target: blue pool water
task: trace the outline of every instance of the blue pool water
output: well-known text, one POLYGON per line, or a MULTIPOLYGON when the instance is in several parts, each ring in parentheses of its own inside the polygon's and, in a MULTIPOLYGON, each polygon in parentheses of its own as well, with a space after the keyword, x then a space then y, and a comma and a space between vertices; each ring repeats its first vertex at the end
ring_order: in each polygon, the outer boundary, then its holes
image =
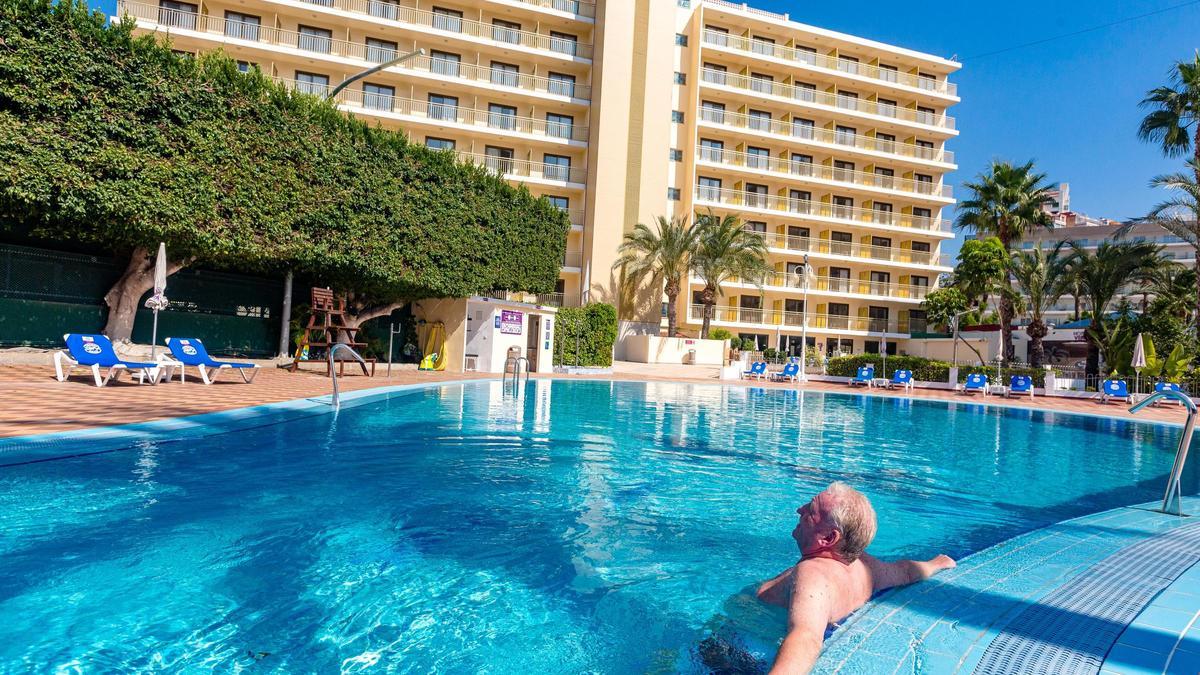
MULTIPOLYGON (((713 635, 749 636, 749 645, 770 645, 784 630, 783 615, 759 606, 747 589, 794 562, 795 507, 832 480, 846 480, 872 497, 881 518, 874 554, 886 556, 962 555, 1053 521, 1160 496, 1178 430, 1082 417, 859 396, 651 383, 535 381, 518 400, 491 382, 410 390, 327 415, 225 434, 167 442, 144 442, 122 451, 0 468, 0 670, 180 670, 476 672, 665 672, 702 669, 713 635)), ((1186 475, 1186 492, 1197 492, 1196 470, 1186 475)))

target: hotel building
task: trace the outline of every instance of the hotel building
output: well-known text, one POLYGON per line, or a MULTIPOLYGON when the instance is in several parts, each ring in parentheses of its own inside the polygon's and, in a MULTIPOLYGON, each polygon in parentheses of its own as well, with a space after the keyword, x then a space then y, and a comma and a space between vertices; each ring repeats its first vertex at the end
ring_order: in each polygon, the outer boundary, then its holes
MULTIPOLYGON (((625 331, 659 331, 661 298, 621 292, 619 273, 611 268, 622 237, 636 222, 651 222, 657 215, 733 214, 767 239, 774 273, 762 284, 736 280, 725 285, 711 324, 797 354, 806 319, 809 343, 827 352, 876 351, 884 335, 893 351, 922 320, 919 303, 947 266, 940 258, 940 243, 953 236, 943 210, 955 202, 942 176, 956 167, 945 144, 958 133, 946 110, 959 100, 948 76, 960 66, 950 60, 798 23, 789 17, 717 0, 323 0, 121 0, 106 12, 135 19, 139 31, 169 35, 174 49, 193 53, 216 49, 297 89, 320 95, 368 68, 421 48, 426 52, 354 83, 336 95, 340 108, 360 118, 406 132, 413 141, 452 151, 550 199, 569 214, 572 225, 556 293, 540 301, 564 305, 603 300, 618 304, 625 331), (812 272, 804 282, 805 257, 812 272)), ((703 317, 695 297, 702 284, 693 278, 680 304, 680 327, 695 335, 703 317)))

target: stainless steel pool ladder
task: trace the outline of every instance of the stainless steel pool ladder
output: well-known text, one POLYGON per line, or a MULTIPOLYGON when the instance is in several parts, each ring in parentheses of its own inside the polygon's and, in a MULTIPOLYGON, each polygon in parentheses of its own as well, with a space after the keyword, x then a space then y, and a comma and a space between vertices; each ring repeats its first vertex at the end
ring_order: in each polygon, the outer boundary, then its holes
POLYGON ((334 356, 339 349, 343 349, 349 352, 363 367, 365 372, 367 366, 364 359, 353 349, 348 345, 343 343, 339 343, 334 345, 329 349, 328 356, 328 360, 329 370, 332 382, 333 390, 331 401, 332 407, 336 410, 340 408, 340 403, 338 379, 338 375, 334 365, 335 361, 334 356))
POLYGON ((511 356, 506 359, 504 370, 502 374, 502 385, 506 383, 510 366, 512 367, 513 379, 514 385, 518 385, 520 381, 521 364, 524 363, 525 373, 525 381, 528 382, 530 375, 530 363, 527 357, 513 357, 511 356))
POLYGON ((1160 511, 1165 513, 1183 516, 1181 500, 1181 476, 1186 462, 1197 414, 1197 406, 1186 394, 1172 390, 1157 391, 1128 409, 1132 415, 1159 400, 1168 398, 1178 400, 1187 410, 1187 418, 1182 433, 1160 511))

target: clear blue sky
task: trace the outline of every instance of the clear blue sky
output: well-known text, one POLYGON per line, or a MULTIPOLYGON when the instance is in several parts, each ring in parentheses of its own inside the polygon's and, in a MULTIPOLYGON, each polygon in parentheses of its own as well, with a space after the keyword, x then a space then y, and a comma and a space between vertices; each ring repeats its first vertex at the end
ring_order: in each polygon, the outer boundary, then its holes
MULTIPOLYGON (((923 10, 912 3, 870 2, 854 5, 776 0, 748 0, 752 6, 790 14, 793 20, 946 57, 957 55, 963 66, 955 77, 962 102, 950 109, 962 134, 948 145, 956 154, 960 169, 947 177, 961 200, 960 183, 980 173, 993 157, 1021 161, 1034 159, 1052 182, 1070 182, 1072 209, 1097 217, 1126 218, 1145 214, 1161 196, 1146 186, 1155 174, 1177 170, 1183 162, 1164 158, 1158 149, 1138 141, 1136 131, 1142 115, 1138 105, 1147 90, 1165 83, 1172 62, 1189 58, 1200 45, 1200 3, 1085 34, 991 56, 971 57, 1182 4, 1187 0, 1081 0, 936 3, 923 10)), ((946 252, 958 251, 956 242, 946 252)))

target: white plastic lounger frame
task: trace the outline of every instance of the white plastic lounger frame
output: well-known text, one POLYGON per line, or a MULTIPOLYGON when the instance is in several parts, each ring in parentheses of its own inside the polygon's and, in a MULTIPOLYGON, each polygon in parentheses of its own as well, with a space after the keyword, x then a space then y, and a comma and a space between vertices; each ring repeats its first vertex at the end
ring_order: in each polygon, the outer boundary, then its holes
POLYGON ((227 364, 223 364, 217 367, 202 365, 196 365, 202 380, 206 385, 210 385, 216 381, 218 375, 225 370, 235 370, 239 372, 244 382, 248 384, 252 382, 259 370, 259 366, 255 364, 251 367, 247 368, 243 367, 238 368, 227 364), (246 371, 250 371, 248 375, 246 371))
MULTIPOLYGON (((53 355, 56 374, 56 379, 60 382, 65 382, 77 367, 88 369, 92 371, 96 386, 101 387, 105 386, 110 382, 117 379, 121 372, 125 372, 129 370, 124 364, 117 364, 107 368, 107 373, 102 376, 100 365, 82 366, 66 352, 60 350, 53 355)), ((157 373, 153 368, 140 369, 151 384, 158 384, 161 374, 166 371, 159 369, 157 373)))

